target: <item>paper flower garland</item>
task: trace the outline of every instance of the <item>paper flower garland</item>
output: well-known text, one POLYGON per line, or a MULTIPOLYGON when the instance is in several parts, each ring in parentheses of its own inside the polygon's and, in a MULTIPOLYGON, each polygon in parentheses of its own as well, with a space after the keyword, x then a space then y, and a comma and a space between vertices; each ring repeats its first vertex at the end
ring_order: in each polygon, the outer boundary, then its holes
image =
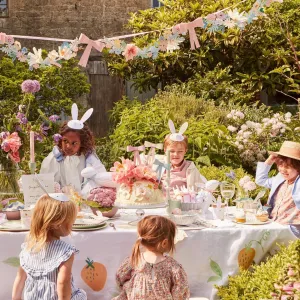
MULTIPOLYGON (((79 39, 75 39, 69 43, 65 42, 57 50, 52 50, 44 60, 42 56, 42 49, 33 48, 33 53, 29 52, 26 48, 22 48, 20 43, 10 36, 0 32, 0 46, 0 51, 5 53, 14 60, 16 59, 22 62, 27 62, 30 69, 54 65, 60 67, 60 60, 68 60, 77 55, 79 44, 87 44, 79 64, 85 68, 92 48, 94 48, 101 52, 105 48, 109 49, 109 53, 120 55, 124 55, 126 62, 135 58, 149 58, 156 59, 159 52, 172 52, 178 49, 180 44, 186 39, 179 35, 185 35, 188 31, 192 50, 200 47, 195 30, 195 28, 201 28, 206 30, 211 33, 220 32, 224 32, 226 28, 238 28, 242 30, 259 17, 265 16, 264 9, 275 2, 283 3, 283 0, 257 0, 248 13, 244 12, 240 13, 237 9, 224 11, 225 10, 210 14, 204 17, 200 17, 191 22, 178 24, 169 29, 165 29, 163 33, 157 41, 141 49, 133 43, 128 44, 123 40, 113 38, 94 41, 82 34, 79 39)), ((123 36, 121 38, 133 37, 137 35, 149 34, 149 32, 141 33, 123 36)))

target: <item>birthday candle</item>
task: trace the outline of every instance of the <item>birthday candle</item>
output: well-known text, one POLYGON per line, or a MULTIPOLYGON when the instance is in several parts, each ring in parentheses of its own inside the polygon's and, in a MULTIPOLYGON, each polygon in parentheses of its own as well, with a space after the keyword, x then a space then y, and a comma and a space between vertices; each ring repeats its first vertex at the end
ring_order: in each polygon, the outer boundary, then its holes
POLYGON ((30 163, 34 163, 35 161, 34 143, 34 132, 32 131, 30 131, 30 163))

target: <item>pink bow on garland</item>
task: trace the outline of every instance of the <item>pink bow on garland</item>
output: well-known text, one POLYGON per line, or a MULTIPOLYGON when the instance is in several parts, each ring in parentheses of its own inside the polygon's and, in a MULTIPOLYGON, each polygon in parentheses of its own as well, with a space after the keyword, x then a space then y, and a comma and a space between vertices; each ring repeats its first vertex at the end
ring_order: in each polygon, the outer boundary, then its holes
POLYGON ((202 18, 200 17, 191 22, 187 23, 182 23, 175 25, 172 29, 173 33, 178 33, 183 34, 189 31, 189 35, 191 47, 192 50, 194 50, 196 46, 196 48, 199 48, 200 46, 195 30, 196 27, 200 27, 202 28, 204 27, 204 23, 202 18))
POLYGON ((79 44, 87 44, 87 45, 83 53, 79 62, 79 65, 83 66, 81 67, 86 67, 88 61, 92 48, 94 48, 100 52, 102 52, 103 48, 105 47, 105 43, 99 41, 95 41, 88 38, 86 35, 82 34, 81 33, 79 40, 79 44))
POLYGON ((163 144, 161 143, 156 144, 146 141, 145 140, 144 146, 147 148, 151 147, 150 148, 150 149, 148 153, 147 160, 146 164, 149 165, 151 164, 152 165, 155 159, 155 149, 159 149, 162 150, 163 148, 163 144))
POLYGON ((139 165, 141 165, 141 161, 140 157, 139 152, 141 152, 145 150, 145 146, 143 145, 136 147, 131 146, 127 146, 127 152, 133 152, 134 154, 134 162, 136 166, 139 165))
POLYGON ((4 34, 6 33, 0 32, 0 44, 2 44, 6 43, 6 36, 8 35, 4 34))

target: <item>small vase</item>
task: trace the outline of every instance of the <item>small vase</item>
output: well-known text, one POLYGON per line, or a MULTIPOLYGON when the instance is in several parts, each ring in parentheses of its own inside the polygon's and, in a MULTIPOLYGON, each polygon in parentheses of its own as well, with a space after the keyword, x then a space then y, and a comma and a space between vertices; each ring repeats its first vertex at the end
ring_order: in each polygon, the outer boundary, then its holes
POLYGON ((10 167, 6 169, 4 165, 0 165, 0 201, 7 200, 9 201, 7 202, 15 201, 19 201, 23 202, 23 194, 20 190, 20 187, 18 182, 23 172, 16 166, 8 166, 10 167))

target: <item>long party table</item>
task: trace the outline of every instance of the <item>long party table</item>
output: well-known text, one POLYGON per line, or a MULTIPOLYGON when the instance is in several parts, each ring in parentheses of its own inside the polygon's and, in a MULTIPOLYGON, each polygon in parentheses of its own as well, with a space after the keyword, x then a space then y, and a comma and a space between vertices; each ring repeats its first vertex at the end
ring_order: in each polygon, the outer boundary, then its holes
MULTIPOLYGON (((255 251, 254 263, 258 263, 276 249, 276 243, 287 243, 295 238, 288 227, 274 223, 252 226, 219 221, 214 223, 219 227, 199 230, 180 231, 179 235, 181 240, 177 242, 174 257, 184 268, 187 273, 192 297, 206 297, 210 299, 217 299, 215 285, 226 284, 228 275, 232 275, 238 273, 238 255, 251 240, 251 246, 255 251)), ((121 211, 121 218, 113 221, 116 229, 110 226, 98 231, 88 231, 72 232, 71 236, 64 239, 81 251, 76 255, 73 267, 73 274, 76 285, 87 292, 89 300, 96 299, 108 300, 119 293, 115 281, 115 274, 123 259, 130 255, 132 247, 137 238, 136 227, 127 223, 135 218, 135 210, 121 211), (87 258, 104 265, 107 271, 107 278, 105 286, 101 291, 95 292, 88 286, 81 277, 81 272, 85 267, 87 258)), ((18 257, 21 244, 26 236, 26 232, 0 232, 0 275, 1 281, 0 300, 11 300, 11 292, 18 265, 18 257)), ((145 210, 147 214, 166 215, 166 209, 145 210)))

